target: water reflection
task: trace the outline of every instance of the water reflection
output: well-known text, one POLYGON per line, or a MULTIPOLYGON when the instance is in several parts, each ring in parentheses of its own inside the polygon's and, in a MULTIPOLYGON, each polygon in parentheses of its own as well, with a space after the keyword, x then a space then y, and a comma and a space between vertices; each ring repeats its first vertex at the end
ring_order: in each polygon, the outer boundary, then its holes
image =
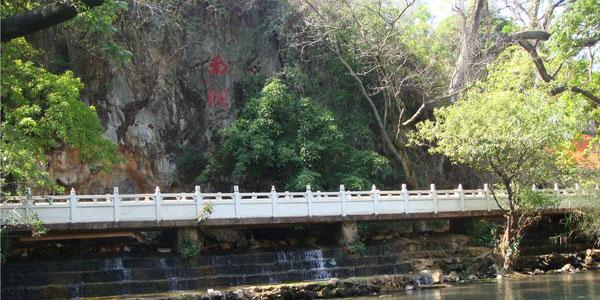
MULTIPOLYGON (((600 272, 587 272, 585 273, 571 274, 549 275, 531 277, 519 279, 502 279, 495 282, 473 284, 439 289, 425 290, 418 290, 385 297, 386 299, 397 300, 411 299, 444 300, 479 300, 483 299, 514 300, 519 300, 542 299, 546 300, 569 299, 600 299, 600 272)), ((362 300, 375 299, 373 298, 360 298, 362 300)))

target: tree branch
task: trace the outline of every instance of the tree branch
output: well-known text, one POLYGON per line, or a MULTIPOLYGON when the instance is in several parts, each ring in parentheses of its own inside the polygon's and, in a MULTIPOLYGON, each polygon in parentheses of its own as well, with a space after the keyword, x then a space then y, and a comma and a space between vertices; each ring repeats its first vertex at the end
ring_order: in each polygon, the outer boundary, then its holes
MULTIPOLYGON (((519 45, 525 49, 534 63, 539 74, 542 79, 543 80, 548 83, 554 80, 554 76, 550 75, 547 70, 543 61, 539 55, 535 47, 527 41, 523 40, 519 42, 519 45)), ((596 106, 600 106, 600 97, 595 95, 591 92, 578 87, 570 86, 565 85, 554 88, 550 91, 551 95, 557 95, 565 91, 569 91, 580 94, 588 99, 593 102, 596 106)))
MULTIPOLYGON (((70 2, 59 2, 44 6, 8 17, 2 19, 0 24, 1 30, 1 38, 2 42, 6 42, 12 39, 36 32, 56 25, 74 18, 80 11, 74 3, 70 2)), ((89 9, 103 4, 105 0, 81 0, 89 9)))

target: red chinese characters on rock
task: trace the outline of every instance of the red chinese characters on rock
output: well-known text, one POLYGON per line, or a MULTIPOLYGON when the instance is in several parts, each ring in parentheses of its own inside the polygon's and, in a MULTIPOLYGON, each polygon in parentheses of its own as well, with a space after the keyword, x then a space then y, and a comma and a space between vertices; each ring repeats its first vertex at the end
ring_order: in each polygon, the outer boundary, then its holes
POLYGON ((217 54, 211 58, 208 68, 209 79, 209 83, 207 93, 207 105, 209 108, 214 107, 221 109, 228 109, 230 106, 229 98, 228 97, 228 93, 225 87, 223 87, 224 81, 223 75, 225 75, 228 69, 228 65, 226 64, 221 56, 217 54))
POLYGON ((217 54, 217 55, 213 56, 209 63, 208 73, 211 75, 222 75, 226 73, 228 68, 228 66, 223 60, 221 56, 217 54))
POLYGON ((225 109, 229 108, 230 104, 228 99, 228 95, 227 91, 223 89, 219 90, 215 90, 211 88, 209 88, 207 94, 207 103, 209 107, 213 107, 215 106, 219 108, 225 109))

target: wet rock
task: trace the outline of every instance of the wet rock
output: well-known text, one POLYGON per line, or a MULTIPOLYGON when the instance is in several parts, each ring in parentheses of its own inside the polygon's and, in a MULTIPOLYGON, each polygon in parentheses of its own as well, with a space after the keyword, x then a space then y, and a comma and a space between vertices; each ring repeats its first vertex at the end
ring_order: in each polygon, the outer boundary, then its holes
POLYGON ((245 238, 240 239, 237 243, 237 247, 240 248, 245 248, 249 246, 249 243, 247 239, 245 238))
POLYGON ((565 264, 559 271, 562 273, 573 273, 577 270, 570 264, 565 264))
POLYGON ((419 286, 425 286, 434 284, 433 279, 431 273, 429 270, 425 270, 420 273, 420 274, 413 276, 412 280, 411 281, 414 285, 419 286))
POLYGON ((293 247, 294 246, 298 246, 299 244, 298 240, 294 238, 287 238, 286 240, 289 245, 293 247))
POLYGON ((433 284, 442 284, 444 281, 444 275, 442 271, 443 270, 434 270, 431 274, 433 284))
POLYGON ((220 249, 227 251, 227 250, 231 250, 233 248, 231 244, 232 243, 221 243, 219 247, 220 247, 220 249))
POLYGON ((244 239, 244 233, 242 230, 228 229, 212 229, 210 230, 203 230, 202 232, 205 236, 220 242, 237 243, 244 239))
POLYGON ((338 285, 340 283, 340 279, 336 278, 332 278, 326 283, 333 286, 334 286, 338 285))
POLYGON ((460 276, 457 271, 452 271, 445 276, 445 281, 450 282, 451 282, 455 283, 460 281, 460 276))
POLYGON ((533 271, 533 275, 542 275, 546 273, 542 270, 540 269, 536 269, 533 271))
POLYGON ((412 261, 411 269, 415 271, 420 271, 432 268, 434 265, 434 261, 431 259, 427 258, 423 258, 421 259, 416 259, 412 261))

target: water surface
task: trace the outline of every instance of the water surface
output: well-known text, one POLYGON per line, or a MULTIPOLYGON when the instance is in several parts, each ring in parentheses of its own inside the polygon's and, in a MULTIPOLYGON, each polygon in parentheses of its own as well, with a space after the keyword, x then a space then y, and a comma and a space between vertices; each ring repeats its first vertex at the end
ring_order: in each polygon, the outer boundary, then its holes
MULTIPOLYGON (((437 289, 420 290, 410 291, 405 293, 379 297, 376 298, 395 300, 415 300, 419 299, 450 300, 495 300, 521 300, 543 299, 547 300, 570 299, 600 299, 600 272, 583 272, 585 273, 546 275, 529 277, 517 279, 500 279, 495 282, 478 283, 437 289)), ((376 297, 365 297, 357 299, 366 300, 372 300, 376 297)))

